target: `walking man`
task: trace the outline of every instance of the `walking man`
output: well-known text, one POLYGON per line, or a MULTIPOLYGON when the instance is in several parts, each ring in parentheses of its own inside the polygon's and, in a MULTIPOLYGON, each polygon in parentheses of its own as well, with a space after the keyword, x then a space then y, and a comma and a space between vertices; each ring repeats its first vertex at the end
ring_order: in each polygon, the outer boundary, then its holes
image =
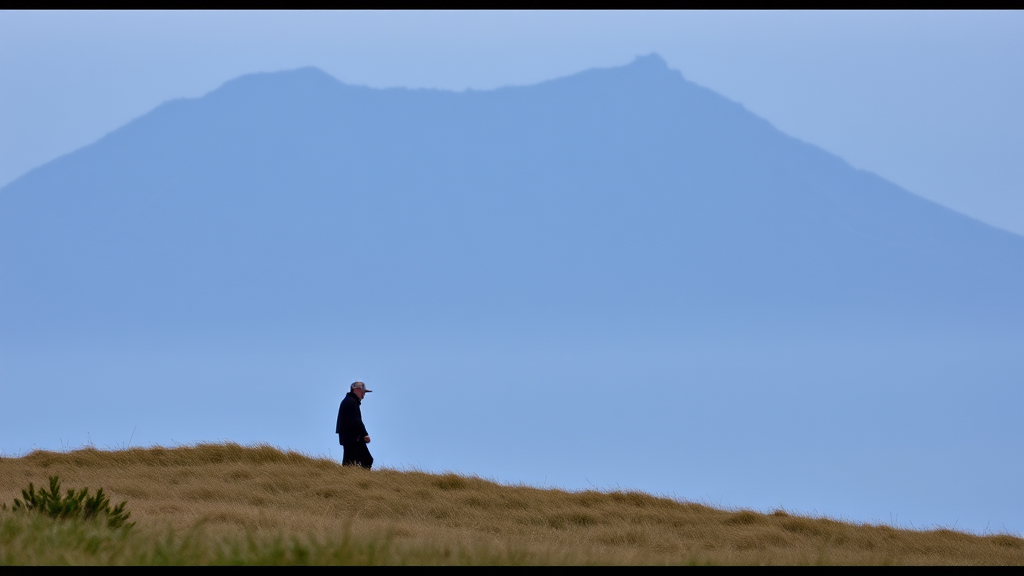
POLYGON ((370 439, 362 420, 360 406, 365 394, 371 392, 363 382, 357 381, 350 385, 350 390, 342 401, 339 410, 336 431, 339 435, 339 441, 343 448, 343 466, 359 465, 367 469, 371 468, 373 460, 367 446, 370 439))

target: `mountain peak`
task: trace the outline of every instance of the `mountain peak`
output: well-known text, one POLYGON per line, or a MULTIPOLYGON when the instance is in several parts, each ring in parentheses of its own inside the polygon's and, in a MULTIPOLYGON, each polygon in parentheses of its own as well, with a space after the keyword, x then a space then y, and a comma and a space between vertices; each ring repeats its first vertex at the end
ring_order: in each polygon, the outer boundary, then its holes
POLYGON ((244 75, 226 82, 215 92, 226 91, 230 92, 240 89, 246 89, 252 86, 260 86, 263 90, 270 86, 290 86, 295 87, 299 86, 321 88, 327 86, 335 86, 340 83, 337 79, 319 68, 311 66, 270 72, 257 72, 244 75))
POLYGON ((628 66, 634 68, 638 68, 650 70, 668 70, 668 64, 658 53, 651 53, 650 54, 637 56, 628 66))

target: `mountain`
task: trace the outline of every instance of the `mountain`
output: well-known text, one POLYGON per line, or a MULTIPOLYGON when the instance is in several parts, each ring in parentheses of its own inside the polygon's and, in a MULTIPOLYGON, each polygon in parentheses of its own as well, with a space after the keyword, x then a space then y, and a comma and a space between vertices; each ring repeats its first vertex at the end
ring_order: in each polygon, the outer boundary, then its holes
POLYGON ((729 319, 836 321, 871 318, 887 324, 932 322, 936 315, 955 323, 1020 326, 1024 316, 1024 241, 921 199, 810 145, 786 136, 738 105, 686 80, 653 54, 622 68, 593 70, 534 86, 461 92, 350 87, 313 68, 244 76, 201 98, 171 101, 89 146, 29 173, 0 192, 3 324, 25 331, 130 334, 249 329, 335 330, 346 324, 385 323, 395 328, 442 320, 467 328, 479 323, 586 325, 589 330, 628 321, 672 331, 683 320, 715 323, 729 319))
POLYGON ((5 390, 43 390, 76 398, 89 391, 92 413, 75 403, 26 408, 2 426, 9 450, 104 430, 123 443, 139 422, 152 442, 231 438, 329 450, 338 377, 376 387, 378 459, 537 481, 631 483, 649 491, 683 490, 690 497, 727 492, 735 505, 831 506, 834 514, 885 515, 883 493, 910 505, 919 517, 948 518, 936 503, 975 502, 967 508, 1024 518, 1017 490, 1024 466, 999 455, 1018 453, 1024 429, 1016 412, 1024 399, 1024 239, 936 205, 778 130, 740 105, 692 83, 654 54, 617 68, 591 70, 530 86, 463 92, 368 88, 345 84, 314 68, 243 76, 200 98, 170 101, 88 146, 50 162, 0 189, 0 378, 5 390), (123 418, 96 419, 112 398, 129 399, 123 418), (914 470, 898 481, 881 472, 907 466, 914 470), (523 437, 544 438, 544 450, 532 449, 523 437), (704 462, 703 468, 679 468, 674 462, 704 462), (456 449, 430 438, 457 437, 456 449))

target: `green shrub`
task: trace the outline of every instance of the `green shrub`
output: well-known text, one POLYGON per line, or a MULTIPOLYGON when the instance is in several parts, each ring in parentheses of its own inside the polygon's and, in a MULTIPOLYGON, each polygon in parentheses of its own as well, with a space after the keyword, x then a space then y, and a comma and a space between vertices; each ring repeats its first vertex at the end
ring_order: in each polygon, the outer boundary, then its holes
POLYGON ((126 500, 111 509, 109 500, 100 487, 92 497, 88 493, 88 487, 80 490, 68 489, 64 497, 60 496, 60 482, 58 476, 49 476, 49 492, 44 487, 37 492, 31 482, 22 492, 23 500, 15 497, 12 510, 17 511, 21 510, 38 512, 56 519, 80 519, 87 520, 105 516, 109 528, 131 528, 135 522, 127 522, 131 513, 125 510, 126 500))

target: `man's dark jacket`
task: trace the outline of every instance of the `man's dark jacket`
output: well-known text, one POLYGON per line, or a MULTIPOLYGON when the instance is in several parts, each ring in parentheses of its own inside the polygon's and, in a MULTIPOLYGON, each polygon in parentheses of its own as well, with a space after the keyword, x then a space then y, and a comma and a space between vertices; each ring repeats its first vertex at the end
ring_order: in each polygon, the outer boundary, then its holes
POLYGON ((348 392, 340 405, 336 427, 336 431, 339 435, 339 443, 342 445, 358 443, 363 443, 365 438, 368 434, 362 420, 360 407, 361 401, 353 392, 348 392))

